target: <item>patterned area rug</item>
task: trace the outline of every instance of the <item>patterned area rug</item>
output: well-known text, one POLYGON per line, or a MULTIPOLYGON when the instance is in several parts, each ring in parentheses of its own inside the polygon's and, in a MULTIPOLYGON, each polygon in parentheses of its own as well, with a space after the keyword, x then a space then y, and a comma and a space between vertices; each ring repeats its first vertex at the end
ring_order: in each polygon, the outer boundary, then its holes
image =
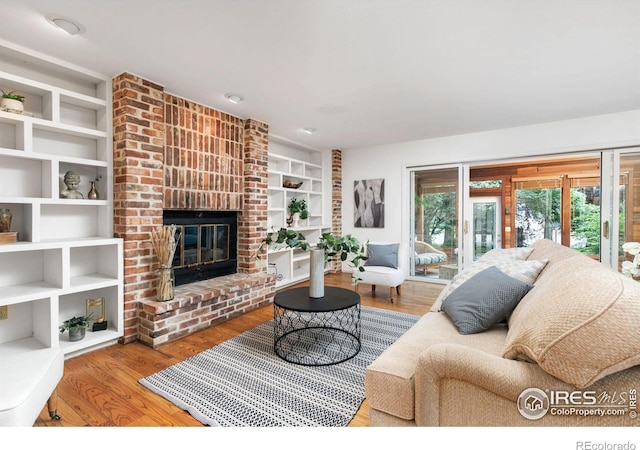
POLYGON ((139 380, 141 384, 185 410, 202 423, 211 426, 289 427, 346 426, 353 418, 364 399, 364 375, 366 367, 392 343, 418 320, 418 316, 363 306, 361 310, 361 350, 356 356, 345 362, 331 366, 309 367, 288 363, 275 355, 273 347, 273 320, 261 325, 225 342, 154 374, 139 380))

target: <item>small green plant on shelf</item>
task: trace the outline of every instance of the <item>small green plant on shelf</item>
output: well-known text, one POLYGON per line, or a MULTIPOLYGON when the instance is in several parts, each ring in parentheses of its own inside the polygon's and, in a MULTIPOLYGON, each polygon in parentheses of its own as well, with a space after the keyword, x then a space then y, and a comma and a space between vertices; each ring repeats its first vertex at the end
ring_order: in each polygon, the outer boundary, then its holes
POLYGON ((0 97, 12 100, 16 100, 20 102, 24 102, 25 98, 25 97, 21 95, 16 93, 16 91, 4 92, 6 91, 2 90, 2 94, 0 97))
POLYGON ((300 219, 307 219, 309 214, 307 206, 305 199, 292 198, 289 203, 288 207, 289 211, 292 215, 296 213, 300 213, 300 219))
POLYGON ((73 317, 65 321, 60 325, 59 329, 61 333, 71 330, 73 328, 81 328, 88 329, 92 324, 94 320, 91 314, 89 316, 85 316, 73 317))

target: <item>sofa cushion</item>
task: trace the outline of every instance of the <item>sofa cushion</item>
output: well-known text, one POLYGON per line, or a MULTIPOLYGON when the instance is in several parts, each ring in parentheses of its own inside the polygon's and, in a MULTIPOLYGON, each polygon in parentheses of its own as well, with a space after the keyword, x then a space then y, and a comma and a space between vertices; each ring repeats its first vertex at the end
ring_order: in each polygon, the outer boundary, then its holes
POLYGON ((533 361, 550 374, 581 389, 610 374, 640 364, 640 283, 622 275, 585 256, 571 257, 558 261, 538 279, 535 287, 518 306, 512 316, 503 354, 505 358, 533 361))
POLYGON ((398 259, 399 243, 393 243, 391 244, 367 244, 367 256, 368 258, 365 263, 365 266, 379 266, 388 267, 396 269, 398 268, 398 259))
POLYGON ((493 265, 483 270, 466 281, 445 299, 442 305, 442 310, 452 319, 460 334, 470 334, 482 332, 499 322, 507 318, 525 294, 531 289, 532 285, 509 276, 493 265))
POLYGON ((509 276, 529 284, 533 285, 538 276, 546 264, 548 260, 513 260, 495 261, 490 259, 486 260, 479 259, 470 266, 457 274, 452 280, 442 301, 444 301, 461 285, 476 274, 489 267, 494 266, 509 276))

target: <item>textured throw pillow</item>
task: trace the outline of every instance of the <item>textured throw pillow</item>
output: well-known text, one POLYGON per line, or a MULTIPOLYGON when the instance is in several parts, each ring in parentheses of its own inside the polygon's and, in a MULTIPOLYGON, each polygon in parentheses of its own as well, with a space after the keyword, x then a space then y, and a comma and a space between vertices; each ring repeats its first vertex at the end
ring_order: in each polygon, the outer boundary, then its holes
POLYGON ((526 299, 517 306, 517 319, 511 321, 503 354, 504 358, 533 361, 548 373, 580 389, 587 387, 603 377, 640 364, 640 283, 607 268, 595 261, 582 257, 582 261, 572 258, 557 262, 538 281, 526 299))
POLYGON ((526 260, 533 251, 533 247, 518 247, 520 248, 497 249, 493 249, 489 251, 480 257, 479 260, 526 260))
POLYGON ((461 285, 450 295, 446 298, 442 305, 442 309, 453 321, 459 333, 464 335, 478 333, 486 330, 503 320, 511 313, 521 299, 531 289, 532 285, 509 276, 494 266, 483 270, 469 279, 461 285))
POLYGON ((365 265, 374 266, 383 266, 398 269, 398 255, 399 243, 394 243, 392 244, 367 244, 367 253, 368 259, 366 260, 365 265))
POLYGON ((533 285, 540 273, 547 263, 547 260, 507 260, 503 261, 485 260, 478 259, 469 267, 460 272, 453 278, 444 298, 446 300, 459 286, 472 277, 483 270, 489 267, 494 266, 509 276, 529 284, 533 285))

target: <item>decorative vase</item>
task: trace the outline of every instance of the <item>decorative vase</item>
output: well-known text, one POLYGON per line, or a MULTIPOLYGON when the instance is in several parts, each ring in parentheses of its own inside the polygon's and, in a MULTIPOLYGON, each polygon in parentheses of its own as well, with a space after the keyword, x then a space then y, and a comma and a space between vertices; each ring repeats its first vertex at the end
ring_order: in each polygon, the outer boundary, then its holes
POLYGON ((0 233, 9 232, 11 227, 12 215, 12 214, 9 209, 3 209, 5 208, 1 209, 0 210, 0 233))
POLYGON ((299 227, 300 225, 299 220, 300 222, 300 213, 293 213, 292 218, 293 216, 293 227, 299 227))
POLYGON ((74 327, 69 329, 69 340, 73 342, 82 340, 85 336, 87 330, 83 327, 74 327))
POLYGON ((23 102, 20 101, 15 99, 6 98, 2 98, 0 102, 0 106, 4 109, 20 113, 24 112, 24 106, 23 102))
POLYGON ((174 269, 171 267, 160 267, 159 271, 157 293, 157 301, 168 301, 173 300, 174 296, 174 269))
POLYGON ((309 297, 314 298, 320 298, 324 297, 324 272, 325 260, 324 249, 320 248, 315 248, 310 250, 310 276, 309 297))
POLYGON ((86 198, 95 200, 99 198, 99 194, 97 190, 96 191, 95 182, 93 181, 91 181, 91 186, 86 198))

